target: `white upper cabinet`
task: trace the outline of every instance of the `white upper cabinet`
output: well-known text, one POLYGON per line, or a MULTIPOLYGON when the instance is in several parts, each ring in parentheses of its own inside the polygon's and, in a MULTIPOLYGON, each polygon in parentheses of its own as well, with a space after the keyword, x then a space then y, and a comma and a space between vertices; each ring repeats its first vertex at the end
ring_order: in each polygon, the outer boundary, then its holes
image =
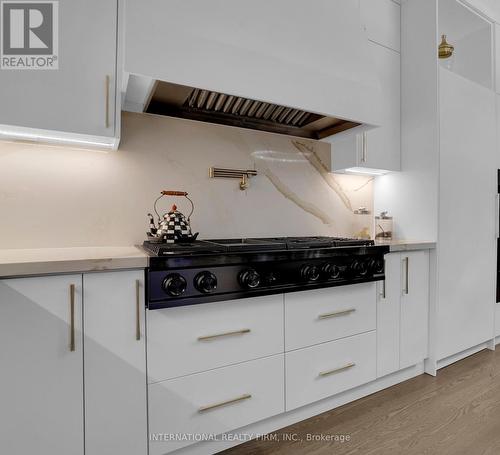
POLYGON ((60 0, 58 10, 59 19, 56 24, 58 28, 58 69, 50 70, 0 70, 0 81, 3 88, 0 92, 0 132, 2 136, 24 138, 23 132, 27 132, 33 136, 43 136, 57 137, 59 133, 64 133, 61 137, 70 138, 67 133, 94 137, 102 137, 104 142, 110 142, 117 132, 115 121, 115 107, 117 43, 117 0, 90 0, 82 1, 60 0), (39 130, 51 130, 49 134, 39 130))
POLYGON ((50 277, 13 279, 0 281, 0 362, 2 370, 0 384, 0 454, 25 455, 31 453, 84 455, 82 305, 82 275, 66 275, 50 277))
POLYGON ((353 134, 354 130, 332 136, 329 140, 332 144, 331 171, 342 171, 353 168, 362 172, 370 172, 371 170, 392 171, 400 170, 401 129, 400 63, 400 54, 396 52, 374 43, 369 43, 371 61, 379 77, 383 102, 381 106, 382 118, 382 123, 380 127, 367 131, 362 131, 357 134, 353 134))
POLYGON ((438 35, 446 35, 447 42, 454 46, 453 57, 439 60, 440 66, 489 89, 493 89, 492 41, 493 33, 493 24, 489 22, 456 0, 439 0, 438 5, 438 35))
POLYGON ((401 22, 400 19, 401 9, 400 5, 391 0, 360 0, 361 20, 367 35, 368 39, 398 52, 400 51, 400 26, 401 22))
POLYGON ((312 8, 310 2, 295 0, 281 0, 252 2, 217 0, 193 3, 182 0, 144 0, 127 2, 125 28, 125 71, 187 86, 196 87, 302 109, 311 112, 374 125, 380 124, 380 94, 378 82, 369 61, 368 41, 361 25, 359 3, 351 0, 316 0, 312 8))

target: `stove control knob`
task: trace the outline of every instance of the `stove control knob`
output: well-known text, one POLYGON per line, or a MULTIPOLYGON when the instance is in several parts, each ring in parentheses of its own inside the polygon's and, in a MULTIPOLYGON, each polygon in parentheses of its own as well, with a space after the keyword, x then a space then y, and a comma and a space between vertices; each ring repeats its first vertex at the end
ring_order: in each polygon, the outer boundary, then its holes
POLYGON ((163 290, 169 295, 173 297, 178 297, 182 295, 186 291, 187 285, 185 278, 180 275, 176 273, 171 274, 167 275, 162 284, 163 290))
POLYGON ((369 261, 369 268, 371 272, 375 274, 379 274, 384 273, 384 260, 379 258, 374 258, 369 261))
POLYGON ((354 260, 351 264, 350 268, 352 272, 353 272, 355 276, 363 277, 367 275, 368 273, 368 264, 366 261, 360 260, 354 260))
POLYGON ((336 279, 340 278, 341 274, 341 270, 339 266, 331 263, 328 263, 324 265, 323 270, 324 273, 328 279, 336 279))
POLYGON ((302 278, 307 281, 316 281, 319 279, 320 275, 320 270, 315 266, 310 264, 306 264, 301 267, 300 272, 302 278))
POLYGON ((204 271, 197 274, 194 279, 194 285, 197 290, 202 293, 207 294, 211 293, 217 289, 217 280, 216 276, 212 273, 208 271, 204 271))
POLYGON ((248 289, 253 289, 257 288, 260 284, 261 278, 259 274, 256 270, 252 269, 247 269, 240 272, 238 279, 241 286, 248 289))

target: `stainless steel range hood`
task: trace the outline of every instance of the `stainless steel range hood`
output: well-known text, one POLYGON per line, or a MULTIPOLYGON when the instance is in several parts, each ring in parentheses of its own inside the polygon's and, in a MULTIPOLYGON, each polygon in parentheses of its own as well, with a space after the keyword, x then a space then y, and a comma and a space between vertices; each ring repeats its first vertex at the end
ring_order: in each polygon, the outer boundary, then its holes
POLYGON ((203 89, 157 81, 148 104, 144 107, 145 112, 206 122, 308 138, 321 139, 360 125, 358 123, 312 113, 304 110, 203 89))

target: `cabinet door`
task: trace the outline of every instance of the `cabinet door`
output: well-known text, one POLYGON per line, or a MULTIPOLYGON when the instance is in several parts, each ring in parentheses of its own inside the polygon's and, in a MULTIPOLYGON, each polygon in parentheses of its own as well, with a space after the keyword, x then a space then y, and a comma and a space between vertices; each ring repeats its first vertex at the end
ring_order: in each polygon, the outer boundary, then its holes
POLYGON ((331 167, 332 171, 339 171, 355 167, 359 168, 378 169, 393 171, 400 170, 401 137, 400 80, 400 54, 375 43, 369 42, 370 55, 372 59, 372 64, 379 79, 383 102, 382 110, 382 121, 381 126, 364 132, 356 129, 335 135, 327 140, 332 143, 332 160, 331 167))
POLYGON ((392 0, 360 0, 361 19, 367 35, 368 39, 399 52, 400 50, 400 25, 401 21, 400 17, 401 11, 401 7, 392 0))
POLYGON ((58 38, 59 42, 58 70, 2 70, 0 75, 1 85, 9 90, 0 90, 0 124, 35 128, 102 136, 114 136, 114 114, 116 67, 117 0, 89 0, 83 1, 59 0, 58 38), (107 81, 109 75, 109 86, 107 81))
POLYGON ((401 254, 401 281, 402 285, 401 294, 400 359, 400 368, 405 368, 414 365, 427 357, 428 345, 429 278, 429 256, 427 251, 415 251, 401 254))
POLYGON ((49 277, 0 280, 0 362, 2 366, 0 394, 0 454, 25 455, 30 453, 83 455, 84 448, 83 435, 83 368, 81 274, 49 277), (74 335, 74 347, 70 341, 74 335), (74 290, 72 303, 72 285, 74 290))
POLYGON ((369 43, 370 53, 375 70, 379 77, 382 96, 384 102, 382 110, 382 125, 378 128, 366 132, 364 136, 364 153, 359 154, 359 166, 370 168, 394 171, 400 170, 401 133, 400 128, 401 117, 400 76, 400 54, 374 43, 369 43))
POLYGON ((103 273, 84 274, 85 319, 84 323, 85 343, 85 437, 86 455, 145 455, 147 451, 146 370, 145 335, 144 318, 145 314, 144 291, 144 270, 103 273))
POLYGON ((438 259, 436 355, 439 360, 483 343, 494 338, 495 285, 496 277, 496 247, 497 241, 495 231, 498 157, 496 137, 495 106, 495 93, 444 68, 440 68, 440 120, 439 239, 437 249, 438 259))
POLYGON ((401 287, 401 253, 385 254, 385 281, 381 281, 377 283, 378 294, 377 303, 377 378, 399 370, 400 340, 400 309, 401 287))

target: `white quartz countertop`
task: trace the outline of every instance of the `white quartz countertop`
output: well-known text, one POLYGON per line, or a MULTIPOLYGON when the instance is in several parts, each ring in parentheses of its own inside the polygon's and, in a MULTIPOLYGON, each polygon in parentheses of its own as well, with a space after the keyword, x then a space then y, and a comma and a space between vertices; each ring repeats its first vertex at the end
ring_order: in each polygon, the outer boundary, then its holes
POLYGON ((148 257, 146 253, 134 246, 126 246, 122 247, 83 247, 28 249, 0 249, 0 277, 24 276, 76 272, 85 272, 124 269, 144 268, 148 266, 148 257))
MULTIPOLYGON (((28 249, 0 249, 0 277, 7 277, 82 272, 102 271, 123 269, 144 268, 148 266, 148 255, 136 246, 124 246, 122 247, 83 247, 28 249)), ((376 245, 390 245, 390 252, 432 249, 436 247, 436 242, 423 241, 391 240, 393 241, 377 241, 376 245)))
POLYGON ((405 251, 411 251, 429 249, 436 249, 436 242, 428 241, 423 241, 401 240, 391 240, 389 241, 376 241, 376 245, 390 245, 390 252, 405 251))

